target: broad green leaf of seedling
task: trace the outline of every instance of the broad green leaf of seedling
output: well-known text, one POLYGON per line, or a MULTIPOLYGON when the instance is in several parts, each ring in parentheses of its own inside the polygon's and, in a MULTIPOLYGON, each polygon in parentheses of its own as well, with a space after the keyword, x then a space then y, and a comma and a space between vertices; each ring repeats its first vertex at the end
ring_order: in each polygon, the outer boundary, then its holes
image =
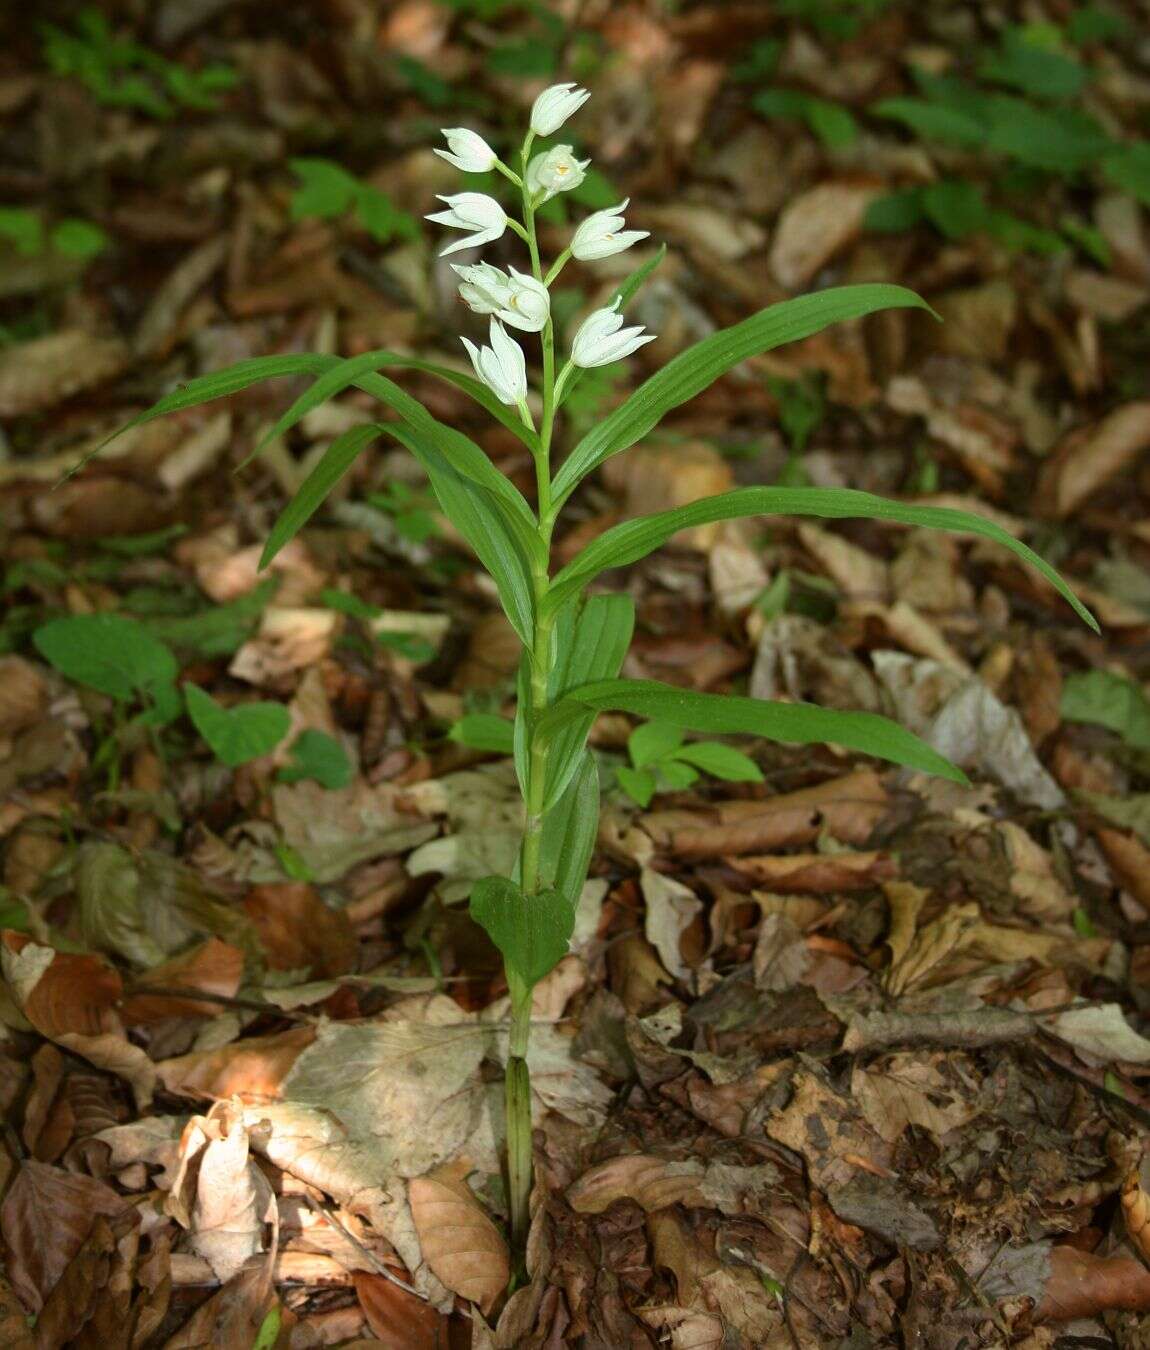
POLYGON ((286 735, 290 726, 290 714, 284 705, 267 701, 253 702, 226 709, 205 691, 189 683, 184 688, 187 711, 195 727, 218 759, 229 767, 237 767, 270 753, 286 735))

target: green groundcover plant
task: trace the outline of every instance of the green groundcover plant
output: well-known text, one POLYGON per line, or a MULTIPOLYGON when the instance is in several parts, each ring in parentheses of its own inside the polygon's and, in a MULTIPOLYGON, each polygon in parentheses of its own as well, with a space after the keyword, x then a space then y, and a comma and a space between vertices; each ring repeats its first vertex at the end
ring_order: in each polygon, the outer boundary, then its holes
POLYGON ((1038 570, 1091 626, 1097 625, 1056 572, 1030 549, 987 519, 959 511, 887 500, 856 490, 803 487, 744 487, 617 524, 553 574, 549 551, 558 516, 589 473, 647 436, 664 417, 750 356, 811 336, 831 324, 893 307, 928 308, 914 292, 886 283, 835 288, 781 302, 705 339, 670 360, 618 406, 596 418, 556 470, 551 457, 564 405, 587 371, 622 361, 654 337, 626 324, 622 311, 663 256, 656 251, 623 282, 611 303, 584 318, 566 352, 557 351, 550 290, 571 257, 588 264, 628 249, 648 236, 625 228, 626 201, 583 219, 558 257, 545 266, 537 241, 536 212, 545 202, 578 186, 588 169, 568 145, 535 146, 563 126, 590 95, 571 83, 547 88, 535 101, 515 171, 474 130, 447 128, 441 156, 465 173, 501 173, 518 191, 522 207, 512 216, 490 195, 469 190, 441 198, 446 208, 429 219, 461 233, 444 256, 492 243, 510 231, 525 245, 526 271, 480 262, 454 265, 465 305, 490 319, 486 346, 462 338, 476 374, 382 349, 348 359, 313 353, 256 358, 189 382, 136 419, 140 422, 227 395, 272 376, 316 377, 268 433, 265 444, 278 439, 317 406, 353 386, 375 397, 396 420, 354 427, 336 439, 274 524, 263 553, 265 566, 295 536, 370 442, 387 435, 408 448, 425 470, 438 503, 495 581, 504 612, 524 645, 514 725, 485 724, 493 748, 513 753, 525 809, 521 849, 513 875, 485 877, 471 891, 471 913, 503 954, 511 1007, 506 1089, 508 1180, 513 1237, 521 1245, 527 1230, 532 1158, 528 1057, 532 989, 566 953, 597 832, 600 780, 586 739, 597 713, 613 709, 668 728, 667 753, 679 744, 673 729, 764 737, 795 744, 827 742, 962 782, 959 769, 895 722, 871 714, 699 692, 619 676, 634 624, 634 605, 627 595, 589 592, 599 574, 646 557, 682 529, 726 519, 786 513, 827 518, 873 518, 978 535, 994 540, 1038 570), (535 461, 536 495, 532 505, 467 435, 435 418, 385 373, 403 369, 433 374, 464 391, 525 445, 535 461), (537 343, 539 378, 529 378, 525 341, 537 343))

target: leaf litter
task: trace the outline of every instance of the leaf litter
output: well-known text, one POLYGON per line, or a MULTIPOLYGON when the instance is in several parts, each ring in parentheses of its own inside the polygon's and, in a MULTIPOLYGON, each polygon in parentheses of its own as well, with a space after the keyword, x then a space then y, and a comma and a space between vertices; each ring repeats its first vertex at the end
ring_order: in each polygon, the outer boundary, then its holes
MULTIPOLYGON (((611 1345, 1050 1345, 1065 1326, 1087 1343, 1139 1344, 1146 1315, 1150 770, 1140 732, 1150 608, 1144 312, 1150 289, 1141 113, 1144 54, 1117 37, 1134 6, 1051 7, 1007 26, 985 6, 836 5, 583 6, 583 33, 561 51, 559 6, 351 0, 323 17, 289 3, 276 30, 242 6, 160 4, 148 24, 117 15, 116 34, 158 51, 144 83, 222 59, 239 79, 180 122, 105 103, 84 81, 48 69, 41 36, 11 16, 0 100, 13 128, 0 213, 0 549, 0 846, 3 850, 0 1094, 11 1127, 0 1144, 0 1341, 15 1346, 611 1345), (440 267, 404 231, 450 181, 404 128, 498 117, 583 61, 596 73, 588 136, 608 201, 634 195, 637 222, 672 242, 640 319, 661 331, 661 357, 789 290, 889 279, 921 290, 947 321, 940 327, 894 312, 746 363, 576 498, 560 557, 620 518, 787 474, 980 511, 1050 553, 1104 620, 1101 639, 1072 628, 1044 588, 994 545, 931 538, 890 524, 705 526, 609 582, 635 598, 640 619, 628 676, 893 714, 967 769, 971 790, 863 763, 843 749, 749 745, 764 783, 665 782, 642 810, 616 787, 633 721, 604 714, 593 732, 604 798, 600 836, 571 951, 535 992, 531 1058, 537 1185, 525 1269, 512 1268, 501 1157, 508 1004, 494 948, 462 904, 473 879, 510 868, 521 823, 512 762, 447 737, 457 717, 510 712, 519 653, 484 578, 404 460, 374 448, 262 582, 256 565, 275 509, 336 435, 367 417, 356 394, 320 410, 238 477, 233 474, 293 392, 248 390, 223 407, 136 429, 53 494, 48 485, 162 391, 248 355, 399 347, 445 358, 458 321, 440 267), (1044 167, 1041 192, 1010 184, 989 156, 909 134, 874 108, 900 97, 903 117, 953 116, 943 72, 971 80, 1000 80, 975 120, 1031 97, 1028 147, 997 131, 1000 154, 1068 154, 1040 81, 1085 70, 1090 110, 1130 151, 1119 166, 1067 183, 1044 167), (31 636, 54 621, 99 614, 130 622, 158 665, 93 685, 31 636), (358 200, 386 197, 384 240, 355 212, 307 219, 288 160, 346 153, 358 200), (164 699, 182 683, 234 741, 269 702, 288 735, 272 752, 230 767, 164 699), (85 261, 22 254, 7 224, 26 211, 92 220, 114 242, 85 261), (298 774, 306 731, 320 735, 341 786, 298 774), (893 196, 915 220, 879 233, 893 196)), ((498 432, 483 447, 526 491, 531 464, 498 432)), ((468 422, 458 390, 423 390, 438 418, 468 422)), ((608 299, 572 269, 570 311, 608 299)))

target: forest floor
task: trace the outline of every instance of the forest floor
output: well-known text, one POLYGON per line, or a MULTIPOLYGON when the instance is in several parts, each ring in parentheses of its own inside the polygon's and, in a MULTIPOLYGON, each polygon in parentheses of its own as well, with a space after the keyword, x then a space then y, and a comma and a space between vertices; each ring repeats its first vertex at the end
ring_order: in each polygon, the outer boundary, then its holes
MULTIPOLYGON (((685 1347, 1150 1346, 1150 753, 1150 381, 1150 147, 1150 41, 1139 5, 782 2, 529 4, 506 0, 59 1, 0 16, 0 1025, 0 1343, 9 1347, 685 1347), (552 257, 581 213, 629 198, 628 223, 651 234, 631 255, 566 270, 554 310, 563 333, 660 241, 669 253, 631 309, 659 338, 628 363, 590 374, 569 406, 559 453, 610 403, 688 344, 787 296, 833 284, 890 280, 918 290, 942 317, 893 310, 747 361, 577 493, 557 535, 557 562, 616 521, 751 482, 845 486, 987 514, 1055 563, 1100 620, 1101 637, 1000 545, 889 524, 776 519, 699 529, 602 583, 633 596, 639 616, 628 676, 891 714, 967 770, 969 789, 844 752, 743 741, 763 781, 731 782, 646 765, 633 720, 605 714, 593 730, 604 795, 599 841, 570 953, 537 989, 532 1053, 537 1184, 526 1274, 510 1297, 501 1101, 507 1003, 497 952, 466 912, 470 882, 510 864, 521 821, 512 762, 448 735, 462 717, 511 711, 520 649, 491 588, 404 451, 378 440, 267 573, 257 567, 269 526, 335 436, 378 415, 364 395, 342 394, 239 468, 303 384, 281 380, 129 430, 66 480, 77 461, 181 381, 257 355, 390 349, 462 363, 458 333, 480 334, 422 217, 459 179, 433 152, 442 126, 467 125, 506 145, 541 87, 577 79, 594 95, 566 132, 595 169, 542 230, 552 257)), ((417 373, 404 386, 471 437, 530 495, 531 457, 456 390, 417 373)))

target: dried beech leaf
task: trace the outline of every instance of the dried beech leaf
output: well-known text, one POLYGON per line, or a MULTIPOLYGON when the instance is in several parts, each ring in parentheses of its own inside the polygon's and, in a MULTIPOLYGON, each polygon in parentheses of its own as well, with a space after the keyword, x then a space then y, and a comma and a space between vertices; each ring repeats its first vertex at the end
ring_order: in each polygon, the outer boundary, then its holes
POLYGON ((1150 1196, 1142 1186, 1139 1169, 1135 1168, 1125 1177, 1120 1196, 1122 1212, 1128 1237, 1143 1259, 1150 1262, 1150 1196))
POLYGON ((1125 1257, 1104 1257, 1064 1245, 1053 1247, 1050 1252, 1050 1274, 1041 1300, 1034 1314, 1036 1320, 1062 1322, 1091 1317, 1109 1310, 1150 1311, 1150 1270, 1139 1261, 1125 1257))
POLYGON ((37 1312, 85 1241, 96 1218, 102 1215, 113 1219, 134 1212, 130 1203, 97 1179, 29 1160, 22 1165, 0 1207, 0 1229, 9 1253, 6 1271, 22 1301, 32 1312, 37 1312))
POLYGON ((645 867, 640 873, 640 886, 646 906, 645 921, 645 935, 655 948, 664 966, 677 979, 688 979, 691 973, 681 954, 680 938, 701 912, 704 906, 694 891, 679 881, 645 867))
POLYGON ((409 1183, 409 1201, 423 1253, 433 1272, 451 1290, 477 1304, 487 1313, 506 1288, 510 1273, 510 1258, 506 1243, 461 1176, 458 1166, 453 1165, 414 1179, 409 1183))
POLYGON ((249 1258, 262 1250, 264 1224, 276 1221, 277 1209, 269 1181, 249 1155, 249 1138, 242 1103, 236 1098, 215 1103, 206 1116, 194 1116, 181 1137, 179 1170, 164 1208, 189 1230, 191 1250, 206 1259, 222 1283, 237 1274, 249 1258))
POLYGON ((370 1344, 380 1344, 384 1350, 439 1350, 446 1341, 447 1333, 445 1317, 427 1302, 406 1291, 394 1282, 379 1274, 357 1271, 352 1276, 361 1309, 375 1338, 370 1344))

